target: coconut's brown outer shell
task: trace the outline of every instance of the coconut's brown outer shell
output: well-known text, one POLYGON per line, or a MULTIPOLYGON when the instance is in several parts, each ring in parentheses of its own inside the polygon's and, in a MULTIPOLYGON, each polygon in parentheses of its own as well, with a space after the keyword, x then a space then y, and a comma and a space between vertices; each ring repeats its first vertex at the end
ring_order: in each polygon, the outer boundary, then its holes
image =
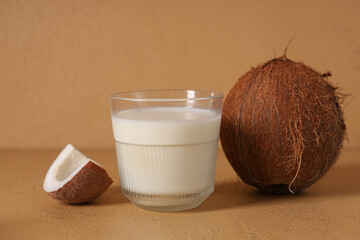
POLYGON ((66 203, 76 204, 89 202, 99 196, 112 184, 112 180, 104 169, 90 161, 71 179, 71 180, 58 190, 53 192, 47 193, 54 198, 62 201, 66 203))
POLYGON ((345 126, 338 96, 334 87, 326 81, 326 77, 301 63, 291 61, 285 57, 280 57, 272 60, 249 71, 239 79, 230 91, 224 103, 220 137, 222 146, 228 160, 235 171, 245 183, 255 186, 264 191, 274 193, 282 193, 289 192, 289 184, 292 191, 296 192, 305 187, 309 186, 322 177, 335 162, 341 149, 345 131, 345 126))

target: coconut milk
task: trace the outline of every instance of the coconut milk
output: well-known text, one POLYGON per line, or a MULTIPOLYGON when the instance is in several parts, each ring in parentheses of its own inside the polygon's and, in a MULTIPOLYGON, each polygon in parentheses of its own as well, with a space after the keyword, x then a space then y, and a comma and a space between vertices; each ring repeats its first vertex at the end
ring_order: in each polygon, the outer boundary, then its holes
POLYGON ((210 194, 213 190, 218 141, 221 115, 209 110, 178 107, 156 107, 152 108, 140 108, 121 111, 113 115, 112 121, 116 146, 121 185, 124 193, 128 195, 139 194, 146 196, 175 196, 182 195, 191 196, 191 194, 203 193, 210 194))

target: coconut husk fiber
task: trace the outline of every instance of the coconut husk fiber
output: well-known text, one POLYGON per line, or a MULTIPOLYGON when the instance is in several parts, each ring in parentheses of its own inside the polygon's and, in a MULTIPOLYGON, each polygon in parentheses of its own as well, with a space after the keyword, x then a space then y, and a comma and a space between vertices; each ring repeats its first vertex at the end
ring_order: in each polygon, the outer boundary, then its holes
POLYGON ((313 184, 325 174, 335 163, 341 150, 346 127, 340 103, 342 102, 343 96, 328 80, 330 73, 322 74, 299 62, 290 61, 285 55, 269 61, 250 70, 237 81, 228 94, 223 106, 223 113, 220 136, 221 142, 225 155, 238 176, 246 183, 269 193, 295 193, 313 184))

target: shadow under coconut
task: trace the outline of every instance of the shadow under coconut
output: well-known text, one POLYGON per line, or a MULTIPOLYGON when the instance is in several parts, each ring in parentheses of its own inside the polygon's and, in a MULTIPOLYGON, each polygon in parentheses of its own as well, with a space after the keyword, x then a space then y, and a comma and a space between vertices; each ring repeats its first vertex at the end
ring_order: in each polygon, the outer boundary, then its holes
POLYGON ((273 195, 262 193, 256 188, 247 185, 243 183, 239 180, 238 182, 225 182, 215 185, 215 189, 213 193, 198 207, 191 211, 199 212, 212 211, 230 208, 236 208, 263 203, 269 202, 286 198, 288 198, 290 194, 280 195, 273 195))
POLYGON ((312 186, 305 190, 307 196, 327 196, 336 195, 340 197, 346 195, 360 195, 360 165, 347 165, 339 166, 335 165, 325 176, 312 186))
POLYGON ((122 194, 120 185, 111 185, 104 193, 94 200, 86 204, 87 205, 93 205, 97 206, 104 205, 114 205, 118 204, 127 203, 130 201, 122 194))
POLYGON ((225 182, 215 185, 215 191, 198 207, 192 210, 196 212, 214 211, 222 209, 247 207, 247 206, 259 204, 266 204, 272 202, 289 200, 290 202, 296 198, 309 199, 314 198, 318 199, 322 197, 334 197, 338 198, 348 195, 360 195, 360 165, 352 166, 336 166, 332 169, 321 179, 313 185, 294 195, 290 193, 289 194, 275 195, 260 192, 257 188, 246 185, 240 180, 236 182, 225 182))

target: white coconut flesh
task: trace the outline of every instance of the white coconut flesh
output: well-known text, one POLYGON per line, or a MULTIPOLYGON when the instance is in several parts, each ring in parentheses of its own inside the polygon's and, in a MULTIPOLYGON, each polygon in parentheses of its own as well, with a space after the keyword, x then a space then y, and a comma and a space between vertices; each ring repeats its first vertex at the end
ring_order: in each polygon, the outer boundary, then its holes
POLYGON ((53 192, 58 190, 64 186, 68 182, 90 161, 99 166, 101 166, 89 158, 76 149, 69 143, 62 151, 58 156, 49 169, 47 173, 44 181, 43 188, 46 192, 53 192))

